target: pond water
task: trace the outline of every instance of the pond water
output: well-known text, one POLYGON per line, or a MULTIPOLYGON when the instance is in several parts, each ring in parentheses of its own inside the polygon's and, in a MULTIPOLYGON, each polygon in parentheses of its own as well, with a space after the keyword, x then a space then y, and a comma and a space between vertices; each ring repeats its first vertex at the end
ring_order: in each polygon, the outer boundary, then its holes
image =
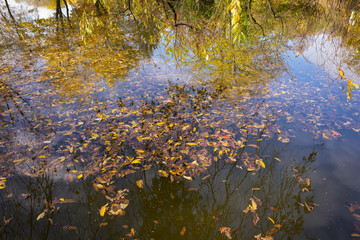
POLYGON ((313 30, 313 11, 303 19, 295 14, 288 16, 283 7, 275 8, 288 17, 286 25, 263 19, 266 36, 252 23, 254 34, 249 33, 239 42, 226 39, 227 30, 217 33, 210 29, 212 25, 194 31, 186 25, 174 27, 163 19, 142 19, 139 12, 105 16, 94 16, 97 9, 80 2, 74 5, 70 20, 46 16, 42 19, 30 19, 15 11, 20 7, 9 1, 14 8, 14 18, 9 17, 6 7, 2 5, 3 23, 1 48, 0 111, 0 235, 6 239, 285 239, 353 239, 360 235, 360 175, 360 108, 358 50, 353 43, 358 29, 356 24, 349 28, 347 15, 343 19, 346 31, 325 28, 319 15, 319 29, 313 30), (300 27, 294 31, 296 20, 300 27))

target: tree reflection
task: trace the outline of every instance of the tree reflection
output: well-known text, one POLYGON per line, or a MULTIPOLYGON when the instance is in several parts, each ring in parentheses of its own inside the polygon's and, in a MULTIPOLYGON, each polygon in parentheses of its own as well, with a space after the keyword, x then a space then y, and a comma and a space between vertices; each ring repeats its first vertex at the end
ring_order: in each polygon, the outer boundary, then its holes
MULTIPOLYGON (((269 107, 264 96, 267 92, 267 86, 287 68, 281 53, 288 48, 287 42, 298 35, 292 31, 283 37, 284 23, 276 18, 290 16, 287 6, 296 14, 301 15, 302 8, 289 3, 285 6, 267 1, 270 6, 267 15, 261 16, 262 4, 250 1, 235 8, 241 8, 241 14, 235 18, 234 8, 225 1, 198 2, 197 16, 205 17, 198 23, 181 7, 189 7, 184 2, 150 1, 148 5, 138 1, 118 2, 110 1, 102 6, 100 1, 95 1, 96 8, 104 10, 103 15, 93 11, 91 3, 83 3, 73 14, 75 29, 50 19, 22 23, 30 35, 17 50, 19 58, 10 60, 2 66, 2 79, 0 83, 0 155, 5 156, 1 161, 0 189, 6 179, 6 188, 0 192, 3 221, 0 230, 3 236, 10 238, 123 238, 132 237, 163 239, 167 237, 196 239, 245 238, 291 238, 296 234, 301 234, 303 216, 314 208, 310 177, 318 149, 308 154, 295 155, 278 163, 282 148, 289 140, 289 133, 278 128, 279 113, 269 107), (181 67, 187 66, 192 73, 192 85, 169 83, 165 92, 151 92, 139 83, 134 87, 129 77, 142 61, 151 57, 163 40, 166 53, 181 67), (108 98, 102 92, 127 79, 118 101, 108 98), (216 12, 215 6, 220 6, 227 11, 216 12), (254 24, 260 25, 262 30, 254 30, 254 24), (262 31, 272 33, 264 38, 262 31), (206 13, 204 5, 212 6, 206 13), (234 26, 242 29, 234 33, 234 26), (171 21, 164 21, 171 14, 171 21)), ((311 29, 303 35, 313 34, 313 20, 297 17, 284 26, 290 28, 299 20, 311 29)), ((20 33, 14 22, 14 28, 2 29, 0 33, 9 38, 20 33)), ((306 6, 308 18, 316 6, 306 6)), ((335 137, 341 134, 329 128, 325 130, 335 137)), ((356 42, 356 27, 352 36, 351 43, 356 42)), ((3 21, 9 24, 9 20, 2 11, 3 21)))
POLYGON ((50 150, 49 154, 57 152, 61 157, 53 160, 38 156, 35 161, 21 161, 23 175, 15 174, 15 185, 9 178, 6 189, 7 193, 2 192, 4 206, 10 205, 3 215, 7 218, 22 216, 4 225, 4 234, 18 234, 10 230, 27 221, 30 228, 21 234, 37 237, 74 236, 80 238, 117 236, 121 237, 160 238, 170 235, 191 238, 222 238, 222 231, 231 228, 231 236, 240 239, 257 235, 268 236, 275 234, 291 235, 300 229, 302 216, 314 207, 311 197, 311 184, 307 178, 316 155, 316 151, 303 160, 291 159, 285 163, 273 162, 278 153, 271 150, 279 147, 275 127, 276 117, 259 103, 245 107, 235 107, 224 101, 221 88, 215 91, 183 85, 169 84, 166 98, 147 99, 137 102, 119 100, 117 107, 100 105, 95 113, 100 119, 96 120, 96 125, 89 124, 80 134, 82 140, 77 140, 74 134, 64 141, 65 146, 50 150), (12 186, 23 187, 23 192, 16 191, 12 186), (144 183, 138 184, 140 178, 144 183))
POLYGON ((221 239, 226 237, 218 231, 223 227, 230 227, 232 239, 252 238, 261 233, 263 237, 273 235, 277 238, 290 239, 301 233, 304 215, 312 210, 313 204, 310 184, 304 192, 304 181, 298 181, 301 177, 305 179, 312 172, 312 165, 316 158, 316 151, 301 159, 294 159, 283 165, 276 163, 269 163, 269 167, 256 174, 238 168, 234 170, 227 164, 215 164, 194 182, 172 181, 168 178, 160 177, 155 177, 149 173, 144 177, 147 186, 142 189, 133 188, 130 195, 134 204, 130 206, 129 215, 135 228, 140 230, 137 237, 149 239, 167 239, 168 236, 172 236, 176 239, 198 239, 202 238, 213 239, 221 239), (256 199, 257 205, 258 222, 254 225, 255 218, 253 214, 244 212, 251 198, 256 199), (295 173, 292 169, 301 169, 301 172, 295 173), (185 233, 181 235, 182 229, 186 229, 185 233), (306 201, 307 207, 302 207, 306 201), (270 217, 274 222, 270 221, 270 217))

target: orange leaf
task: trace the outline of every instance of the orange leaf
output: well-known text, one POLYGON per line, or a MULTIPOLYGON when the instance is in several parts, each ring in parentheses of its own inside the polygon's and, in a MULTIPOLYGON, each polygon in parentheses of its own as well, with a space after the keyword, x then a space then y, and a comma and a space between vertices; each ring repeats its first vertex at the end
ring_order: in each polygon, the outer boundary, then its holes
POLYGON ((185 226, 184 226, 181 231, 180 234, 182 236, 185 234, 186 230, 185 226))

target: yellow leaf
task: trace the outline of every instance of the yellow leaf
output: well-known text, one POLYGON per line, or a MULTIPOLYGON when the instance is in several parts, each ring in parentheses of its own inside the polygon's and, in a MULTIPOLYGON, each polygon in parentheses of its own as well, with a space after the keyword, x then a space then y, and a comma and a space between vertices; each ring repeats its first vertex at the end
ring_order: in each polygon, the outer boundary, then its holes
POLYGON ((256 209, 257 211, 257 205, 254 199, 252 197, 251 199, 251 203, 253 204, 251 206, 253 213, 256 209))
POLYGON ((102 206, 100 210, 100 215, 102 218, 105 214, 107 204, 103 206, 102 206))
POLYGON ((188 180, 191 181, 194 180, 189 176, 184 176, 182 177, 188 180))
POLYGON ((360 221, 360 215, 358 214, 353 214, 354 217, 359 221, 360 221))
POLYGON ((275 224, 275 222, 272 218, 268 217, 269 220, 274 224, 275 224))
POLYGON ((360 234, 356 233, 351 234, 352 237, 360 237, 360 234))
POLYGON ((274 159, 280 162, 282 161, 278 158, 276 157, 275 157, 274 159))
POLYGON ((164 177, 168 177, 169 176, 168 173, 162 170, 158 170, 160 176, 164 177))
POLYGON ((140 164, 141 163, 141 159, 136 159, 130 163, 134 164, 140 164))
POLYGON ((199 165, 196 161, 192 161, 194 162, 191 162, 191 164, 199 166, 199 165))
POLYGON ((0 189, 4 189, 6 187, 5 182, 6 184, 6 179, 2 179, 1 181, 0 179, 0 189))
POLYGON ((197 143, 189 142, 185 144, 189 146, 193 146, 197 145, 197 143))
POLYGON ((65 198, 63 198, 58 199, 62 202, 66 201, 63 199, 65 198))
POLYGON ((340 78, 343 79, 341 78, 346 78, 344 74, 343 69, 342 71, 339 67, 338 71, 339 69, 340 78))
POLYGON ((143 180, 141 179, 139 180, 137 180, 136 183, 137 186, 142 189, 143 187, 143 180))
POLYGON ((263 168, 265 168, 265 165, 263 161, 259 159, 258 162, 259 165, 263 168))
POLYGON ((108 223, 106 222, 102 223, 100 223, 99 226, 100 228, 108 225, 108 223))
POLYGON ((300 53, 298 51, 296 54, 296 57, 298 57, 300 53))
POLYGON ((79 174, 77 178, 80 179, 83 177, 83 174, 80 174, 80 176, 79 174))
POLYGON ((165 124, 165 122, 160 122, 155 125, 160 126, 161 126, 165 124))
POLYGON ((41 219, 45 216, 45 212, 41 212, 43 213, 39 214, 36 220, 39 221, 41 219))

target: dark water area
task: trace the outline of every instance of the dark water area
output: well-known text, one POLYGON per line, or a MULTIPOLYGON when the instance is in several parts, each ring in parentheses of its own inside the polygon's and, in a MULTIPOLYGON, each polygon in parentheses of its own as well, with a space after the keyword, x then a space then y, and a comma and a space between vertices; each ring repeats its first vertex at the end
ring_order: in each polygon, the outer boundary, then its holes
MULTIPOLYGON (((28 20, 29 15, 14 14, 18 22, 0 30, 5 40, 1 42, 0 119, 0 239, 357 239, 360 235, 360 164, 360 102, 357 46, 350 44, 356 36, 357 26, 349 23, 349 14, 344 17, 347 35, 327 30, 319 16, 319 29, 312 29, 312 15, 296 20, 309 27, 307 33, 301 26, 297 32, 290 16, 288 23, 273 23, 271 18, 260 19, 267 33, 272 29, 283 29, 286 33, 276 31, 264 37, 256 24, 248 25, 242 16, 243 30, 251 26, 257 30, 243 31, 239 43, 232 39, 237 33, 224 30, 214 38, 215 30, 209 29, 221 22, 207 22, 207 28, 192 30, 187 25, 175 27, 154 17, 150 20, 138 13, 97 17, 85 3, 72 9, 70 25, 47 15, 41 20, 28 20)), ((303 5, 297 5, 288 10, 294 14, 303 5)), ((281 4, 275 8, 285 16, 286 12, 281 4)), ((254 15, 262 9, 260 4, 254 7, 254 15)), ((8 16, 7 9, 2 5, 3 16, 8 16)))

